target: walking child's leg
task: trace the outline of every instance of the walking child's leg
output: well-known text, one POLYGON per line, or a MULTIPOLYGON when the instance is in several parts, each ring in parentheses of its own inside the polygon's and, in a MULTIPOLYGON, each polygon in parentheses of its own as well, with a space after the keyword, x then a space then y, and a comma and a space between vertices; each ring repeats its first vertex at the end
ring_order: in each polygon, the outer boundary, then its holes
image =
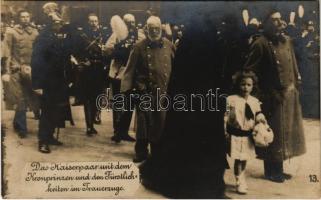
POLYGON ((247 192, 247 185, 245 177, 245 173, 246 164, 246 160, 235 160, 234 169, 234 171, 236 179, 237 192, 238 192, 242 194, 246 194, 247 192))
POLYGON ((240 160, 236 159, 235 158, 234 165, 234 174, 235 176, 239 176, 242 170, 242 165, 240 160))
POLYGON ((241 167, 242 165, 241 169, 242 167, 242 172, 245 171, 247 161, 246 160, 242 160, 244 161, 241 161, 241 167))

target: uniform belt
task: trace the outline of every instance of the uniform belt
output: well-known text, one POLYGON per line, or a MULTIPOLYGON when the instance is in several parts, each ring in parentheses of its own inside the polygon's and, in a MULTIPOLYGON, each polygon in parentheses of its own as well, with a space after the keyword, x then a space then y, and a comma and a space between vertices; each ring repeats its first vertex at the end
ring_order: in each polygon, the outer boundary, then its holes
POLYGON ((241 136, 243 137, 247 136, 251 136, 253 131, 251 130, 246 131, 233 127, 229 125, 227 125, 226 130, 229 134, 236 136, 241 136))

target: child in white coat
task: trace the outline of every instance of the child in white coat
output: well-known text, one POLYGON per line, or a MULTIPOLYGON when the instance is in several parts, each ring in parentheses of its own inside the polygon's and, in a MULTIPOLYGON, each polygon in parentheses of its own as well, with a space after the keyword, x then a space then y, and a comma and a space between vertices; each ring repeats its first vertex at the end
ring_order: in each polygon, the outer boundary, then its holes
POLYGON ((257 79, 256 75, 252 72, 246 72, 242 71, 235 74, 234 78, 235 90, 236 95, 231 95, 227 97, 227 103, 228 107, 225 117, 226 133, 230 141, 230 155, 234 160, 234 172, 236 179, 236 189, 238 193, 245 194, 247 193, 247 186, 245 176, 245 170, 247 161, 251 158, 255 157, 255 153, 254 144, 251 137, 256 122, 261 122, 266 123, 266 120, 264 116, 261 112, 260 101, 251 94, 256 83, 257 83, 257 79))

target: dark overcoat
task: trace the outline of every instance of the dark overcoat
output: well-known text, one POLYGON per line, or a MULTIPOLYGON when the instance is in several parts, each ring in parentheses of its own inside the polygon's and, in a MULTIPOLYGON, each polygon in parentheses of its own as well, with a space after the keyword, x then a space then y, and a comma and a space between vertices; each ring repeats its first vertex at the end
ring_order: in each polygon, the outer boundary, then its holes
MULTIPOLYGON (((157 142, 159 139, 163 130, 166 117, 166 111, 161 109, 157 110, 157 92, 159 95, 166 95, 168 84, 170 78, 172 67, 172 58, 173 60, 175 50, 173 44, 168 40, 164 38, 158 43, 152 43, 149 39, 145 39, 135 44, 129 58, 123 77, 121 84, 121 92, 126 92, 135 89, 141 95, 149 95, 151 98, 151 109, 145 109, 140 104, 142 99, 138 100, 137 105, 138 105, 137 114, 138 119, 137 132, 137 137, 142 138, 148 138, 150 141, 157 142)), ((158 106, 164 102, 158 102, 158 106)))
POLYGON ((70 109, 69 100, 69 89, 66 76, 66 72, 70 66, 70 47, 67 36, 65 33, 56 34, 48 29, 44 29, 36 39, 34 44, 31 63, 32 71, 32 85, 33 89, 43 89, 42 102, 41 109, 47 109, 50 113, 51 122, 57 127, 64 127, 64 121, 68 119, 68 109, 70 109))
POLYGON ((72 54, 76 59, 79 65, 75 65, 73 71, 73 82, 75 86, 76 97, 83 103, 88 100, 95 100, 98 95, 102 93, 106 85, 109 85, 106 83, 107 75, 108 71, 106 65, 106 61, 103 56, 101 46, 108 38, 108 33, 103 29, 99 29, 96 31, 91 30, 88 28, 82 28, 78 27, 71 35, 71 42, 72 54))
POLYGON ((248 59, 245 65, 245 69, 250 69, 255 71, 259 80, 258 84, 259 90, 258 98, 262 101, 262 109, 270 125, 274 132, 274 140, 267 149, 257 149, 258 156, 266 160, 275 161, 282 161, 286 159, 304 154, 306 151, 304 133, 303 131, 301 107, 299 100, 299 95, 298 88, 300 77, 291 39, 285 35, 278 40, 262 35, 255 40, 251 47, 248 59))

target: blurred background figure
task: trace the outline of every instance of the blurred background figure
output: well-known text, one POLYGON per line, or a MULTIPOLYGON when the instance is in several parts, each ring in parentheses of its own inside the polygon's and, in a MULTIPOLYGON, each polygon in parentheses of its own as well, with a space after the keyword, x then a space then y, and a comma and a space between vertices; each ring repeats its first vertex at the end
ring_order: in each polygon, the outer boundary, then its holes
POLYGON ((231 14, 225 16, 221 19, 221 23, 217 27, 217 51, 214 53, 218 56, 216 58, 216 62, 219 66, 218 69, 222 71, 220 73, 226 83, 222 86, 228 91, 230 91, 232 87, 232 75, 237 71, 239 71, 244 62, 244 61, 248 46, 248 41, 247 36, 245 31, 241 29, 240 24, 240 19, 236 16, 231 14))
POLYGON ((319 116, 319 104, 316 102, 320 102, 320 94, 318 89, 320 86, 319 80, 320 76, 320 68, 315 67, 319 65, 320 59, 320 53, 319 55, 320 46, 319 35, 315 29, 315 25, 312 20, 308 20, 303 23, 303 26, 299 36, 298 37, 296 43, 298 62, 299 69, 302 77, 302 82, 301 93, 302 91, 301 100, 304 107, 303 112, 305 117, 310 117, 319 116))
MULTIPOLYGON (((131 51, 135 43, 136 43, 144 39, 145 37, 141 30, 136 28, 136 23, 134 15, 130 14, 125 14, 122 19, 118 16, 113 16, 111 19, 111 25, 113 32, 112 34, 106 43, 106 55, 111 57, 112 61, 110 66, 109 77, 111 81, 112 95, 114 96, 120 94, 120 90, 121 82, 123 78, 123 74, 126 69, 126 65, 131 51)), ((126 107, 121 111, 113 109, 113 120, 114 136, 110 139, 118 144, 122 140, 133 142, 136 140, 128 134, 130 124, 132 116, 132 110, 129 106, 129 96, 127 96, 125 103, 126 107)))
POLYGON ((5 63, 3 72, 5 77, 10 77, 10 81, 4 83, 7 103, 15 105, 15 114, 13 124, 14 128, 22 139, 27 136, 27 121, 26 117, 27 107, 29 106, 34 113, 36 119, 40 118, 39 97, 33 91, 31 85, 31 69, 30 64, 33 47, 33 43, 38 34, 37 29, 32 26, 30 22, 31 17, 29 11, 25 10, 22 10, 17 13, 18 24, 11 28, 6 33, 5 40, 9 52, 8 63, 5 63))

